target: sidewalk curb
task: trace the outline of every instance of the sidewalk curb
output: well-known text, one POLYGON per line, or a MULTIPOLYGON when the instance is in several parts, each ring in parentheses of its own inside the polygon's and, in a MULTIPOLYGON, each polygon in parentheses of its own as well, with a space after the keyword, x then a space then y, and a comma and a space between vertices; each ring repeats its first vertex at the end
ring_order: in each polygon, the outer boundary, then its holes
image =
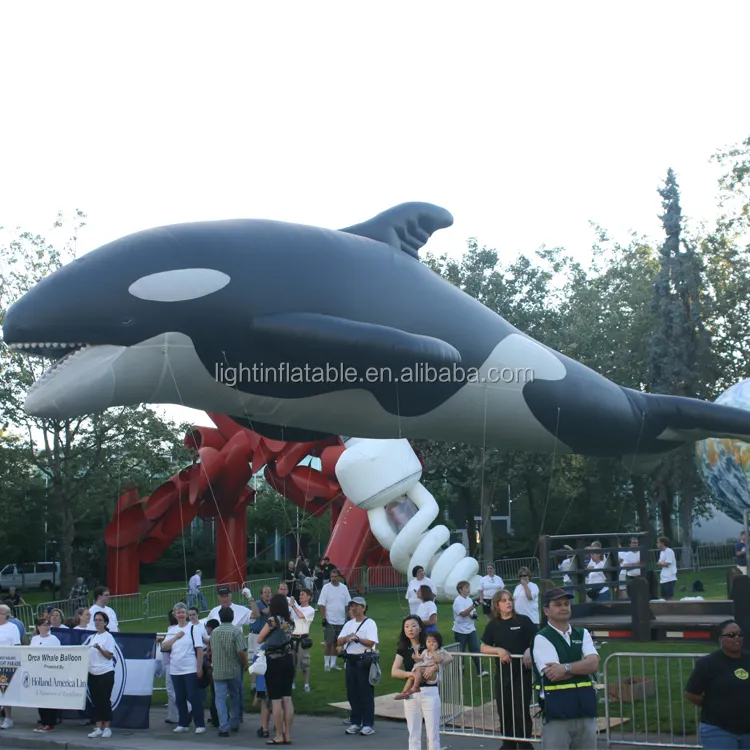
POLYGON ((4 733, 0 736, 5 737, 13 743, 2 743, 8 747, 19 748, 28 748, 38 750, 49 750, 49 748, 59 748, 59 750, 83 750, 91 745, 63 739, 55 739, 46 734, 44 740, 40 737, 27 737, 4 733))

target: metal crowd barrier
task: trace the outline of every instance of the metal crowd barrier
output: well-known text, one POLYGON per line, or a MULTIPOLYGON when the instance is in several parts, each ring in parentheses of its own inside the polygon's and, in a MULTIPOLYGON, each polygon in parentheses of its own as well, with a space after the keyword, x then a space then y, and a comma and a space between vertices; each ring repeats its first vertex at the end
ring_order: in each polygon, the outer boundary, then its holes
POLYGON ((697 660, 706 654, 684 653, 630 653, 618 652, 610 655, 604 662, 603 677, 608 697, 605 703, 607 746, 620 745, 651 747, 702 748, 698 737, 699 709, 684 698, 685 686, 697 660))
POLYGON ((440 732, 444 734, 517 742, 541 743, 539 724, 535 719, 538 709, 534 702, 532 672, 521 664, 522 655, 512 655, 510 677, 511 682, 516 674, 527 675, 514 690, 509 682, 503 682, 504 673, 500 671, 500 677, 495 676, 501 667, 499 656, 461 652, 457 643, 445 648, 454 656, 451 663, 441 668, 439 687, 441 703, 440 732))
POLYGON ((698 559, 698 568, 730 567, 736 564, 735 548, 734 544, 728 543, 723 544, 712 544, 698 545, 696 555, 698 559))
POLYGON ((375 567, 367 570, 367 589, 373 591, 383 591, 404 590, 408 587, 409 576, 404 574, 392 567, 375 567))
MULTIPOLYGON (((519 582, 519 577, 518 573, 520 568, 525 567, 530 568, 533 578, 539 579, 540 575, 540 562, 538 558, 534 557, 518 557, 498 560, 493 563, 496 572, 503 580, 506 586, 508 581, 519 582)), ((486 575, 486 566, 480 567, 480 575, 486 575)))
POLYGON ((26 604, 14 606, 15 617, 21 621, 25 627, 27 632, 31 630, 35 627, 35 620, 37 615, 32 605, 26 604))

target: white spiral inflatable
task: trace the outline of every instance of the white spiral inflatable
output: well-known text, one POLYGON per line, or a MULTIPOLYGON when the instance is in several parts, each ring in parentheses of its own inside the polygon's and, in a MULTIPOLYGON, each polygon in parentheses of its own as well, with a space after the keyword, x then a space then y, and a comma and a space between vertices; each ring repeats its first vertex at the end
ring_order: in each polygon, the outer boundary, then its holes
POLYGON ((450 530, 442 524, 429 529, 439 514, 439 507, 434 497, 420 482, 422 470, 419 460, 406 439, 383 440, 352 438, 345 441, 346 449, 337 462, 335 472, 344 494, 357 506, 367 511, 372 532, 380 544, 389 551, 392 566, 409 577, 414 566, 420 565, 436 585, 439 601, 453 601, 457 595, 456 584, 462 580, 470 581, 472 596, 479 592, 478 562, 468 555, 463 544, 455 543, 443 550, 450 537, 450 530))

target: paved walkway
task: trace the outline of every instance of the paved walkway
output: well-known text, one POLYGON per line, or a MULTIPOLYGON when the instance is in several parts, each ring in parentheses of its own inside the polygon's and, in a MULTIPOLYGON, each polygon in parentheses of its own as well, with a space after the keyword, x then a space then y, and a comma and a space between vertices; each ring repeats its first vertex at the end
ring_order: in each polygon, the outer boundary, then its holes
MULTIPOLYGON (((260 723, 259 714, 247 714, 239 732, 227 738, 218 738, 216 730, 209 726, 206 734, 200 735, 189 733, 173 734, 173 725, 165 724, 166 708, 154 707, 151 711, 151 728, 147 730, 115 729, 110 739, 89 739, 87 735, 93 727, 79 726, 72 722, 67 721, 48 734, 42 735, 33 732, 38 716, 36 709, 23 709, 16 707, 13 711, 14 729, 0 731, 0 747, 12 749, 32 748, 74 750, 106 747, 115 750, 179 750, 183 748, 210 750, 221 748, 266 748, 267 739, 258 737, 256 733, 260 723)), ((408 737, 404 721, 376 720, 374 736, 346 735, 342 716, 313 717, 302 715, 295 716, 292 732, 292 745, 305 750, 350 750, 362 747, 368 750, 397 750, 408 747, 408 737)), ((495 750, 502 744, 499 740, 441 735, 443 750, 495 750)), ((423 738, 423 749, 428 747, 423 738)))

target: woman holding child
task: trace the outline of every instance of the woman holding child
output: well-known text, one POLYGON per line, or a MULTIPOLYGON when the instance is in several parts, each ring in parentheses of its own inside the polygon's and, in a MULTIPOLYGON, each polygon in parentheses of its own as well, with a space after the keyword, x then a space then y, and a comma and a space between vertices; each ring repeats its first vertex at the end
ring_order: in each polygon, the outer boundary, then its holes
POLYGON ((440 664, 447 664, 451 656, 441 649, 442 640, 437 632, 428 635, 420 618, 415 615, 408 615, 403 621, 396 655, 391 672, 391 677, 408 680, 403 692, 398 698, 404 700, 404 710, 409 736, 409 750, 421 750, 422 721, 425 725, 428 745, 428 750, 440 750, 441 746, 439 732, 441 707, 438 686, 438 672, 440 664), (417 679, 421 683, 415 691, 417 679), (428 651, 428 638, 432 649, 428 651))

